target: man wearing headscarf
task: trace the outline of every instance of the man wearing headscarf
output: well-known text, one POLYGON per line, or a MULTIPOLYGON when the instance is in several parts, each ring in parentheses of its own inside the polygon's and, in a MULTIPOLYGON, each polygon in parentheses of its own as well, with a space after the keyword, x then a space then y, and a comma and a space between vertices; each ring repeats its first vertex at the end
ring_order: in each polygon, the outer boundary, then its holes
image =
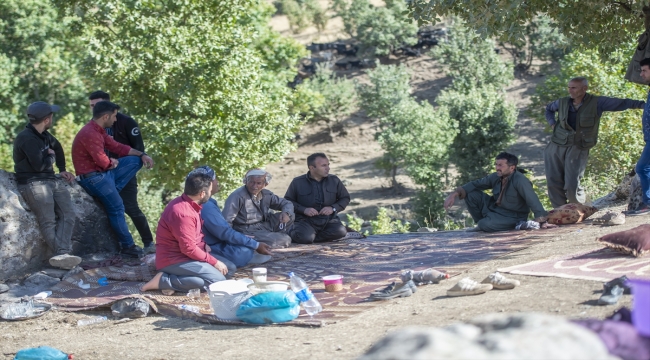
MULTIPOLYGON (((203 206, 201 213, 201 217, 203 220, 203 227, 204 241, 209 247, 212 255, 228 267, 228 276, 231 277, 235 273, 237 267, 241 267, 249 264, 259 264, 270 260, 271 255, 270 247, 263 243, 258 242, 250 237, 232 229, 224 218, 216 200, 211 197, 203 206)), ((213 169, 208 166, 202 166, 193 170, 190 174, 197 173, 207 174, 212 180, 212 187, 211 196, 219 192, 219 182, 213 169)))
POLYGON ((260 169, 254 169, 247 172, 243 180, 244 185, 232 193, 226 200, 223 211, 224 219, 236 230, 244 234, 252 236, 259 242, 264 243, 276 248, 289 246, 291 239, 285 230, 292 225, 295 219, 293 203, 274 194, 265 188, 270 182, 272 177, 270 173, 260 169), (272 210, 279 211, 275 214, 272 210))

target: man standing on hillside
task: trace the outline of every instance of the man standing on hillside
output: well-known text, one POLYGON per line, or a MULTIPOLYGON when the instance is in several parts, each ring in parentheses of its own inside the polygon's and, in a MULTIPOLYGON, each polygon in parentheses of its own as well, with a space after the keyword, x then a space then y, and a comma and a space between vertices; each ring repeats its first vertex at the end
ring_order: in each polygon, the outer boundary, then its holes
POLYGON ((545 170, 549 197, 554 209, 567 203, 584 203, 586 199, 584 189, 580 183, 585 171, 590 150, 597 142, 600 121, 603 111, 621 111, 629 109, 643 109, 646 102, 629 99, 623 99, 592 95, 588 93, 588 80, 583 77, 577 77, 570 80, 568 84, 569 97, 556 100, 546 106, 546 118, 553 131, 551 139, 545 150, 545 170), (558 113, 557 121, 554 113, 558 113))
POLYGON ((307 158, 308 172, 293 179, 284 197, 293 203, 296 216, 296 221, 290 231, 290 235, 293 242, 304 244, 329 241, 339 239, 345 236, 347 231, 336 215, 347 207, 350 201, 350 196, 347 190, 338 177, 330 174, 329 160, 324 153, 314 153, 307 158))
POLYGON ((145 153, 116 142, 113 138, 107 135, 104 129, 112 127, 115 122, 119 106, 107 101, 102 101, 95 104, 93 108, 93 118, 76 134, 72 147, 72 158, 79 184, 92 196, 96 197, 103 203, 111 225, 117 236, 121 246, 121 254, 127 256, 138 257, 142 255, 142 249, 135 245, 125 220, 124 211, 124 205, 119 193, 144 164, 150 169, 153 165, 153 160, 145 153), (105 152, 105 149, 117 155, 119 159, 109 158, 105 152))
POLYGON ((66 163, 64 154, 61 144, 47 130, 52 127, 54 112, 60 111, 58 106, 39 101, 30 104, 26 111, 29 121, 25 129, 18 134, 13 145, 13 156, 15 176, 19 191, 38 221, 43 238, 48 245, 54 252, 55 256, 49 259, 50 265, 65 269, 71 269, 82 261, 80 257, 70 255, 72 248, 71 239, 75 221, 75 214, 72 204, 70 194, 62 182, 56 179, 53 168, 55 163, 62 178, 69 182, 74 181, 74 176, 66 171, 66 163))
POLYGON ((468 183, 458 188, 445 199, 443 208, 448 209, 454 204, 455 198, 464 199, 471 215, 477 226, 467 231, 479 231, 492 232, 513 230, 519 222, 526 221, 532 209, 536 222, 545 222, 547 213, 533 189, 532 184, 528 178, 517 170, 518 158, 512 154, 502 152, 496 156, 495 163, 496 172, 485 177, 468 183), (492 196, 487 195, 483 190, 492 190, 492 196))
MULTIPOLYGON (((144 246, 144 254, 155 252, 155 245, 153 242, 153 236, 147 220, 138 203, 138 191, 137 174, 131 178, 131 180, 124 187, 119 194, 123 201, 125 212, 131 219, 141 238, 144 246)), ((138 124, 134 119, 122 113, 118 112, 113 126, 105 129, 107 135, 112 136, 114 140, 122 144, 128 145, 132 148, 144 153, 145 148, 138 124)), ((110 101, 110 95, 102 91, 95 91, 89 95, 89 103, 91 111, 97 102, 104 101, 110 101)), ((109 157, 118 158, 117 154, 109 152, 109 157)))
MULTIPOLYGON (((650 213, 650 90, 644 109, 642 119, 642 126, 645 145, 636 166, 635 170, 639 177, 642 191, 642 198, 643 202, 635 209, 626 213, 628 215, 641 215, 650 213)), ((650 83, 650 58, 645 58, 640 63, 641 70, 640 75, 647 83, 650 83)))
POLYGON ((254 237, 257 242, 264 243, 275 248, 289 247, 292 238, 285 232, 293 223, 295 218, 293 203, 285 199, 264 188, 271 182, 271 174, 261 169, 252 169, 246 173, 243 181, 244 185, 236 190, 226 199, 223 210, 223 216, 234 229, 246 235, 254 237), (270 210, 280 211, 272 214, 270 210))

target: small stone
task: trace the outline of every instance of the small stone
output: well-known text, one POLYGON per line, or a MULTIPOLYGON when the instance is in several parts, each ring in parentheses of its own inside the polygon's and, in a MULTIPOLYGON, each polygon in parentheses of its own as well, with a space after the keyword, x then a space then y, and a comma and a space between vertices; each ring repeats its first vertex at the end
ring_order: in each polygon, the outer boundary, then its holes
POLYGON ((10 289, 8 285, 4 284, 0 284, 0 294, 6 292, 10 290, 8 289, 10 289))
POLYGON ((41 271, 44 274, 53 277, 57 278, 62 279, 68 271, 63 269, 46 268, 41 271))
POLYGON ((80 273, 84 272, 84 269, 78 266, 77 266, 66 273, 63 277, 63 279, 73 276, 80 273))
POLYGON ((39 287, 47 288, 51 287, 55 285, 61 281, 60 279, 49 276, 42 273, 35 273, 24 280, 24 285, 27 286, 39 287))
POLYGON ((354 205, 352 206, 361 205, 363 202, 361 200, 355 199, 350 201, 349 205, 354 205))
POLYGON ((347 187, 348 186, 352 185, 352 182, 346 179, 345 179, 341 181, 342 184, 347 187))
POLYGON ((437 228, 421 227, 419 228, 418 228, 417 232, 424 233, 431 232, 435 232, 439 230, 437 228))

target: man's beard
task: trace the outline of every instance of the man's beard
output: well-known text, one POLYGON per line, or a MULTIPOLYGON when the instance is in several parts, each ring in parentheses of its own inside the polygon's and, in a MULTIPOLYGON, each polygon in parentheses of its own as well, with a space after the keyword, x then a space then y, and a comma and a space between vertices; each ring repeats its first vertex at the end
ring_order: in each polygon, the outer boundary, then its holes
POLYGON ((211 196, 210 194, 206 193, 206 195, 199 200, 198 204, 200 205, 204 204, 208 202, 211 196))

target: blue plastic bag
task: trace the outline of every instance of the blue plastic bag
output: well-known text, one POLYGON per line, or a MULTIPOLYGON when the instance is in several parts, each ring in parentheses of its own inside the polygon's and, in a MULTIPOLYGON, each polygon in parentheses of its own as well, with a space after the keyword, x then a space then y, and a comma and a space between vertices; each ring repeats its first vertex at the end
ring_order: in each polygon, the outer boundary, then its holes
POLYGON ((248 299, 240 305, 236 313, 237 317, 244 322, 256 324, 266 324, 287 322, 297 318, 300 312, 300 302, 293 291, 280 291, 278 292, 267 292, 256 295, 248 299))
POLYGON ((68 355, 57 349, 50 347, 46 346, 42 346, 37 348, 31 348, 23 349, 17 352, 15 356, 14 360, 68 360, 68 355))

